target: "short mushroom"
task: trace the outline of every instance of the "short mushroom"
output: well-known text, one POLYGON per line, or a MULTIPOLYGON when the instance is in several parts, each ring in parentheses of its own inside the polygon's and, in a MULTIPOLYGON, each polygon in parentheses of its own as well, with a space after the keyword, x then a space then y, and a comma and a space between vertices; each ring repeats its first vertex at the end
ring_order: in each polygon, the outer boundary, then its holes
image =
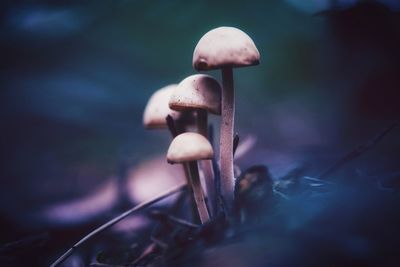
MULTIPOLYGON (((169 107, 174 110, 181 111, 195 111, 197 116, 198 132, 206 138, 208 138, 208 123, 207 112, 217 115, 221 115, 221 87, 216 79, 208 75, 202 74, 196 74, 188 77, 181 81, 172 93, 169 103, 169 107)), ((205 182, 206 190, 212 214, 216 214, 216 195, 214 183, 214 176, 212 167, 212 163, 209 159, 201 162, 205 182)))
MULTIPOLYGON (((168 103, 170 98, 173 91, 177 85, 175 84, 170 84, 158 90, 152 95, 148 101, 143 114, 143 124, 146 129, 164 129, 168 128, 167 120, 167 116, 171 116, 174 122, 177 132, 170 131, 173 138, 179 133, 184 132, 188 126, 193 125, 195 121, 195 118, 193 112, 182 112, 171 110, 168 103)), ((188 185, 190 182, 189 174, 187 168, 183 165, 183 169, 188 185)), ((194 205, 194 200, 192 202, 194 205)))
POLYGON ((176 86, 171 95, 169 102, 169 106, 172 110, 179 111, 196 111, 197 115, 197 120, 199 129, 199 133, 207 138, 208 134, 207 112, 217 115, 221 115, 221 87, 218 82, 211 76, 203 74, 196 74, 188 77, 183 80, 176 86))
POLYGON ((188 133, 183 133, 174 138, 169 147, 167 154, 167 161, 172 164, 177 163, 187 164, 190 175, 190 181, 194 197, 197 207, 199 216, 201 223, 205 223, 210 219, 200 181, 197 163, 197 160, 202 160, 211 159, 213 156, 213 150, 211 145, 205 137, 197 133, 187 132, 188 133))
POLYGON ((223 89, 222 92, 222 108, 221 113, 222 119, 220 133, 220 151, 221 185, 221 193, 228 208, 232 208, 234 185, 233 162, 233 155, 234 113, 235 109, 234 104, 234 96, 233 75, 232 68, 250 66, 259 64, 260 55, 252 39, 245 32, 233 27, 220 27, 207 32, 199 41, 194 50, 193 57, 193 67, 199 71, 218 69, 222 70, 223 89))
POLYGON ((180 112, 172 110, 169 107, 168 102, 173 91, 177 85, 175 84, 171 84, 160 89, 155 92, 150 98, 145 108, 143 115, 143 124, 145 128, 150 129, 162 129, 167 128, 166 118, 169 114, 172 117, 179 128, 180 131, 184 131, 185 125, 189 125, 194 123, 194 118, 193 113, 189 112, 180 112))

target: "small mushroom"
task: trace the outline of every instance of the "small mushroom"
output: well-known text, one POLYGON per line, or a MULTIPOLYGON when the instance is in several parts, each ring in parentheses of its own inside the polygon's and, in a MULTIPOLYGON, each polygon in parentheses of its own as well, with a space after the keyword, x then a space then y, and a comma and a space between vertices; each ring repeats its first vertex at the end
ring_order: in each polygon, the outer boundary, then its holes
POLYGON ((194 123, 194 116, 192 112, 182 112, 171 110, 169 107, 168 102, 174 89, 176 88, 177 84, 171 84, 160 89, 155 92, 150 98, 145 108, 143 115, 143 124, 146 129, 163 129, 167 128, 166 118, 169 114, 172 117, 179 128, 180 131, 184 131, 185 126, 189 125, 194 123))
MULTIPOLYGON (((167 120, 167 116, 171 116, 174 122, 176 129, 178 133, 183 132, 191 125, 195 123, 195 118, 193 112, 182 112, 171 110, 168 103, 170 98, 173 91, 177 86, 176 84, 172 84, 164 87, 156 91, 149 99, 144 111, 143 118, 143 124, 146 129, 164 129, 168 128, 167 120)), ((189 185, 190 182, 189 174, 187 169, 183 164, 183 170, 185 174, 186 180, 189 185)), ((170 131, 173 138, 178 134, 174 131, 170 131)), ((192 202, 194 205, 194 200, 192 202)))
MULTIPOLYGON (((198 132, 206 138, 208 138, 208 123, 207 112, 217 115, 220 115, 221 111, 221 87, 216 79, 208 75, 200 74, 192 75, 182 80, 174 90, 169 101, 169 107, 174 110, 181 111, 195 111, 197 116, 198 132)), ((201 162, 201 164, 204 176, 204 180, 206 191, 212 214, 215 215, 216 211, 216 195, 214 183, 214 175, 212 167, 212 163, 209 159, 201 162)))
POLYGON ((234 114, 235 109, 234 102, 234 96, 233 73, 232 68, 250 66, 259 64, 260 55, 252 39, 245 32, 233 27, 219 27, 208 32, 200 39, 194 50, 193 57, 193 67, 199 71, 203 71, 217 69, 221 69, 222 73, 223 86, 222 95, 222 108, 221 113, 222 119, 220 131, 220 151, 221 185, 221 193, 228 208, 232 208, 234 187, 233 156, 234 114))
POLYGON ((171 95, 169 102, 169 106, 172 110, 179 111, 196 111, 198 120, 199 133, 207 138, 208 134, 207 112, 217 115, 221 115, 221 87, 218 82, 211 76, 203 74, 196 74, 188 77, 183 80, 176 86, 171 95))
POLYGON ((190 175, 190 185, 191 185, 199 216, 201 223, 205 223, 210 219, 200 181, 197 163, 197 160, 202 160, 211 159, 213 156, 213 150, 211 145, 205 137, 197 133, 187 132, 188 133, 183 133, 174 138, 169 147, 167 154, 167 160, 169 164, 179 163, 186 164, 188 167, 190 175))

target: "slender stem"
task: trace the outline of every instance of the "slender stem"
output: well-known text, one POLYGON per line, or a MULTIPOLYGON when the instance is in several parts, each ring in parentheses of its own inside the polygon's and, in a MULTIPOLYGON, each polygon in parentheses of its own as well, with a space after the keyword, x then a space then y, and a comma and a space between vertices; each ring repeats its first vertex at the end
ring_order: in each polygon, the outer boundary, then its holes
POLYGON ((188 164, 190 172, 192 188, 193 189, 193 193, 197 207, 201 223, 203 224, 208 221, 209 221, 210 218, 208 212, 205 202, 204 196, 201 185, 199 175, 197 163, 196 161, 189 161, 188 164))
POLYGON ((198 133, 202 135, 208 139, 208 120, 207 111, 202 109, 197 109, 197 119, 198 133))
POLYGON ((184 171, 186 179, 186 182, 189 188, 189 195, 191 212, 192 218, 191 218, 193 221, 198 223, 200 218, 199 218, 197 210, 197 204, 194 195, 193 187, 192 182, 190 176, 190 171, 189 164, 187 163, 182 163, 182 167, 184 171))
POLYGON ((201 161, 201 166, 203 171, 208 202, 210 210, 212 216, 216 215, 215 205, 216 199, 216 192, 214 182, 214 174, 213 170, 212 161, 210 160, 205 160, 201 161))
MULTIPOLYGON (((221 192, 220 187, 221 189, 220 182, 220 173, 219 166, 216 159, 215 154, 211 161, 214 175, 215 198, 215 201, 213 209, 217 217, 221 212, 224 213, 222 202, 221 192)), ((212 146, 213 147, 215 147, 214 136, 214 128, 211 124, 209 130, 209 139, 212 146)))
POLYGON ((94 230, 87 235, 76 243, 60 257, 56 261, 49 266, 54 267, 58 266, 62 263, 69 257, 73 254, 73 252, 85 243, 96 235, 100 233, 109 228, 115 224, 133 213, 141 210, 157 202, 178 192, 185 188, 186 184, 181 184, 149 200, 140 204, 125 212, 104 224, 94 230))
MULTIPOLYGON (((204 177, 204 181, 206 189, 206 194, 211 215, 216 215, 216 209, 215 211, 216 203, 215 205, 216 199, 216 193, 214 183, 214 176, 212 164, 212 160, 203 160, 200 162, 204 177)), ((208 124, 207 111, 202 109, 197 109, 197 118, 198 132, 206 138, 209 139, 208 132, 208 124)))
POLYGON ((231 67, 224 67, 222 71, 223 88, 222 93, 221 123, 220 136, 220 153, 221 185, 221 194, 227 207, 228 211, 232 208, 233 202, 234 182, 233 159, 233 146, 234 124, 234 115, 235 111, 234 98, 234 94, 233 73, 231 67))

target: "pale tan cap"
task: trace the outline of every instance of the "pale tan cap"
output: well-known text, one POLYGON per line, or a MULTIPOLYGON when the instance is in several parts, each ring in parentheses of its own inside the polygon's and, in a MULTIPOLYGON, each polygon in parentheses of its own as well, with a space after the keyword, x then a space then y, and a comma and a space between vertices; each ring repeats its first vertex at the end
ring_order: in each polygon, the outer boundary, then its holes
POLYGON ((193 114, 184 114, 180 112, 176 111, 170 109, 168 103, 170 98, 173 91, 177 85, 175 84, 171 84, 156 91, 150 98, 145 108, 143 116, 143 121, 144 127, 148 129, 167 128, 166 119, 167 115, 171 115, 174 120, 182 120, 183 118, 188 120, 188 123, 194 120, 193 114))
POLYGON ((181 111, 189 109, 202 109, 206 110, 211 113, 219 115, 221 114, 221 87, 217 80, 215 80, 212 76, 203 74, 196 74, 188 77, 181 81, 177 87, 173 91, 169 102, 169 106, 171 109, 181 111))
POLYGON ((170 163, 181 163, 191 161, 201 160, 208 159, 212 159, 213 155, 213 150, 211 145, 207 139, 203 136, 197 133, 191 132, 187 132, 179 135, 174 138, 169 147, 167 154, 167 161, 170 163))
POLYGON ((241 67, 255 65, 259 64, 260 54, 253 41, 245 32, 233 27, 219 27, 207 32, 199 41, 193 53, 193 67, 197 70, 206 70, 219 69, 226 66, 235 67, 241 67))

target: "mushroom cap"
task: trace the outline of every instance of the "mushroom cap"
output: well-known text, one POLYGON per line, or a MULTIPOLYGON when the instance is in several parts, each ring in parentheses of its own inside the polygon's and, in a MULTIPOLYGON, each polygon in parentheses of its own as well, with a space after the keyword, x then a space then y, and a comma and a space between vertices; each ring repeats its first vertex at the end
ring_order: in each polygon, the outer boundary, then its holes
POLYGON ((170 109, 168 103, 170 98, 173 91, 177 85, 175 84, 171 84, 160 89, 155 92, 150 98, 145 108, 143 116, 143 123, 145 128, 150 129, 154 129, 167 128, 166 117, 170 114, 174 120, 177 121, 187 120, 187 123, 193 123, 194 119, 193 114, 184 113, 176 111, 170 109))
POLYGON ((213 157, 213 150, 211 145, 207 139, 203 136, 197 133, 191 132, 187 132, 179 135, 174 138, 169 147, 167 154, 167 161, 170 163, 181 163, 191 161, 210 159, 213 157))
POLYGON ((197 70, 207 70, 218 69, 229 66, 230 67, 242 67, 255 65, 259 64, 260 55, 252 39, 244 32, 234 27, 218 27, 206 33, 199 41, 194 50, 193 57, 193 67, 197 70))
POLYGON ((174 110, 181 111, 189 109, 203 109, 209 112, 217 115, 221 114, 221 87, 217 80, 216 80, 211 76, 203 74, 196 74, 188 77, 181 81, 178 86, 174 89, 169 102, 169 107, 174 110))

